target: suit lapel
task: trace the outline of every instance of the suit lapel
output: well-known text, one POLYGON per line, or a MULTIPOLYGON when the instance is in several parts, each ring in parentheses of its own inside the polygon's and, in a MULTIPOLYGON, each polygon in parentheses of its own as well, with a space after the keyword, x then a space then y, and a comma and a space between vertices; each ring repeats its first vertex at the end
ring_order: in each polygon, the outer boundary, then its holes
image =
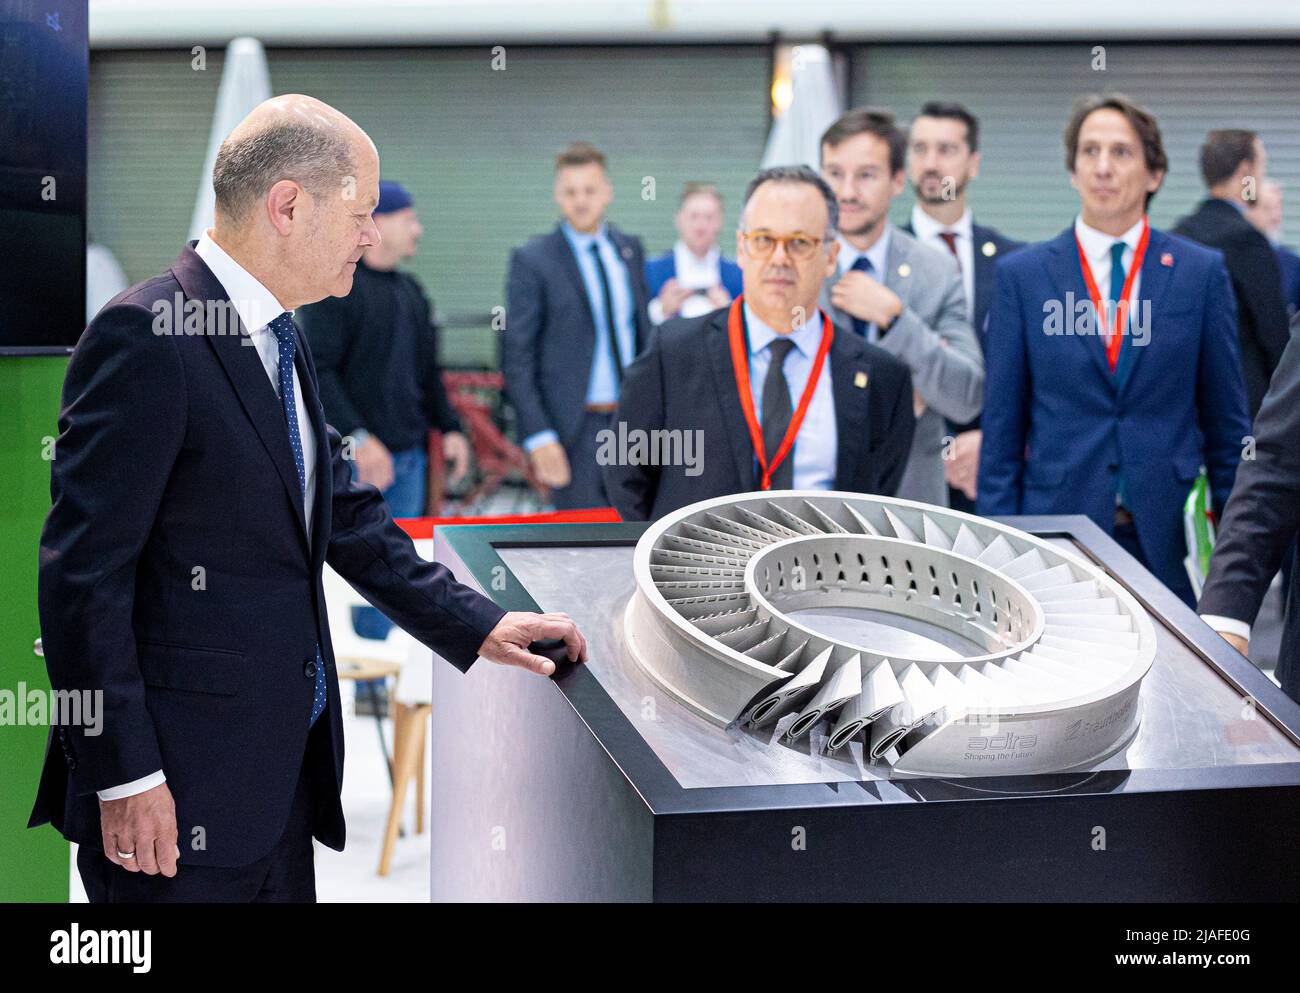
POLYGON ((637 262, 636 253, 632 240, 611 225, 607 225, 608 235, 627 271, 629 291, 633 306, 634 356, 639 355, 647 345, 648 328, 645 326, 648 303, 641 292, 645 280, 637 278, 637 262))
MULTIPOLYGON (((1149 323, 1143 330, 1146 344, 1136 348, 1132 336, 1125 340, 1118 365, 1118 388, 1122 397, 1133 378, 1136 364, 1149 347, 1155 317, 1160 311, 1163 299, 1172 280, 1174 266, 1164 264, 1163 260, 1168 246, 1168 236, 1152 228, 1147 250, 1140 272, 1141 281, 1137 315, 1140 319, 1149 314, 1149 323)), ((1169 253, 1171 264, 1175 258, 1169 253)))
POLYGON ((312 432, 316 441, 315 460, 316 466, 314 504, 312 509, 311 548, 313 560, 318 563, 323 560, 328 538, 327 526, 332 516, 332 489, 331 456, 323 409, 320 401, 309 349, 304 335, 295 322, 297 337, 295 363, 312 432))
POLYGON ((214 350, 255 430, 272 461, 288 493, 302 536, 306 539, 302 496, 282 406, 251 337, 236 313, 222 285, 192 249, 187 246, 172 271, 188 298, 203 304, 206 312, 208 301, 220 302, 233 325, 224 329, 207 327, 205 312, 204 337, 214 350))
POLYGON ((749 430, 739 398, 735 374, 730 352, 727 326, 729 307, 719 311, 709 323, 705 335, 705 345, 712 371, 715 387, 713 392, 718 404, 725 435, 730 442, 738 478, 740 483, 736 491, 746 491, 755 488, 755 456, 749 430))
MULTIPOLYGON (((1073 328, 1078 319, 1076 309, 1080 302, 1088 303, 1090 299, 1080 264, 1073 225, 1048 245, 1048 268, 1052 287, 1059 294, 1058 301, 1062 307, 1067 330, 1073 328)), ((1067 334, 1063 336, 1086 352, 1091 362, 1109 389, 1116 390, 1115 378, 1110 371, 1104 343, 1097 333, 1087 334, 1067 334)))
POLYGON ((910 260, 910 248, 896 231, 891 233, 886 262, 886 270, 881 281, 902 300, 904 306, 908 306, 912 284, 910 260))
MULTIPOLYGON (((991 237, 991 232, 972 223, 974 279, 974 300, 972 304, 972 314, 978 319, 979 315, 987 313, 992 302, 989 298, 993 284, 994 270, 997 261, 996 240, 991 237), (992 255, 986 254, 983 249, 985 244, 993 244, 996 252, 992 255)), ((974 329, 983 342, 983 327, 978 325, 974 329)), ((977 324, 982 325, 982 321, 977 320, 977 324)))
POLYGON ((551 236, 553 243, 552 252, 559 261, 562 269, 580 297, 586 304, 585 312, 589 318, 588 334, 594 348, 596 320, 591 300, 572 246, 562 230, 558 226, 551 236))
POLYGON ((835 488, 845 490, 856 489, 856 479, 869 447, 869 394, 868 363, 859 350, 852 347, 855 343, 844 336, 844 332, 837 328, 829 354, 831 379, 836 422, 837 444, 835 488))

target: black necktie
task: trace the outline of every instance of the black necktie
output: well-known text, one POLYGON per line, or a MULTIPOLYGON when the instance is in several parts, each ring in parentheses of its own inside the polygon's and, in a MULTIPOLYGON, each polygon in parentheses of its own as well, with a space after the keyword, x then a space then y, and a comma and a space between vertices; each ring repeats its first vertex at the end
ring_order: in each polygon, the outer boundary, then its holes
MULTIPOLYGON (((851 271, 861 271, 870 276, 874 276, 874 267, 870 259, 863 255, 858 258, 851 267, 851 271)), ((852 317, 853 330, 861 337, 868 338, 869 322, 856 317, 852 317)))
POLYGON ((595 263, 600 284, 609 346, 617 380, 621 383, 623 376, 622 360, 618 344, 612 300, 612 295, 607 272, 603 263, 597 242, 593 240, 589 248, 595 263))
MULTIPOLYGON (((793 411, 791 400, 783 368, 786 358, 795 344, 787 338, 776 338, 768 346, 770 361, 763 385, 761 413, 761 419, 765 456, 770 467, 791 423, 793 411)), ((794 462, 793 449, 770 476, 771 489, 793 489, 793 468, 794 462)))

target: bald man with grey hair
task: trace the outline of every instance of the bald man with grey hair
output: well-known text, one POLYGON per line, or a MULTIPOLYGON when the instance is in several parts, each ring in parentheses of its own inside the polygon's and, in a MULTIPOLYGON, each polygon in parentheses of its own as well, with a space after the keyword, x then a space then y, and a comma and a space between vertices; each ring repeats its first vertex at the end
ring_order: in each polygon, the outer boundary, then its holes
POLYGON ((53 723, 30 827, 49 822, 79 847, 78 867, 91 902, 314 902, 313 838, 341 851, 346 830, 339 798, 343 768, 342 713, 321 577, 325 562, 404 629, 463 671, 480 658, 547 676, 556 668, 537 642, 555 640, 552 656, 585 661, 586 642, 566 615, 507 612, 418 554, 373 486, 352 483, 343 439, 324 420, 312 358, 291 313, 304 304, 349 293, 360 253, 381 240, 373 219, 380 168, 376 146, 351 119, 314 98, 288 94, 260 104, 222 143, 214 168, 216 222, 166 272, 126 290, 103 307, 81 337, 67 368, 51 482, 53 503, 40 540, 39 605, 44 654, 53 688, 91 703, 53 723))

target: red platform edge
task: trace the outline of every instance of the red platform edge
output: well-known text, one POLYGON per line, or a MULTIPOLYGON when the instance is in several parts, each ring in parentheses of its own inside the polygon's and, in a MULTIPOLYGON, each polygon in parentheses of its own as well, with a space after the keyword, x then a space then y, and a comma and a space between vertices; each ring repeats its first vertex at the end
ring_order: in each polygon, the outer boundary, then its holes
POLYGON ((446 517, 429 517, 397 519, 396 523, 413 539, 431 539, 435 527, 451 525, 549 524, 554 523, 620 523, 622 519, 613 507, 604 507, 517 515, 446 517))

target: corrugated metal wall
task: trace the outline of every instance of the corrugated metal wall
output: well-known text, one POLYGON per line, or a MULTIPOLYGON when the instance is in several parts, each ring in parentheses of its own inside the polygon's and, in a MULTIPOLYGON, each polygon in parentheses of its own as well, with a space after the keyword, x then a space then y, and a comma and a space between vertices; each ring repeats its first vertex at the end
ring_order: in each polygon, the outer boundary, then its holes
MULTIPOLYGON (((1093 70, 1093 46, 1074 44, 881 45, 853 50, 854 102, 885 104, 907 121, 927 99, 956 99, 966 104, 981 121, 981 175, 969 188, 974 216, 1014 237, 1030 240, 1044 239, 1065 228, 1077 212, 1078 202, 1065 170, 1062 132, 1074 97, 1085 93, 1117 89, 1148 107, 1159 119, 1171 168, 1150 209, 1154 225, 1168 228, 1205 196, 1196 155, 1208 129, 1239 126, 1258 130, 1268 149, 1269 173, 1291 193, 1286 230, 1289 241, 1300 241, 1300 59, 1294 46, 1263 44, 1106 44, 1105 71, 1093 70)), ((910 191, 896 203, 895 219, 906 219, 913 203, 910 191)))
MULTIPOLYGON (((377 141, 385 176, 406 181, 418 200, 428 234, 412 266, 446 316, 484 315, 501 303, 508 249, 556 221, 550 192, 552 155, 568 140, 586 137, 608 151, 616 192, 613 221, 644 237, 651 252, 665 249, 673 238, 671 218, 682 181, 714 180, 729 198, 728 227, 735 222, 735 205, 761 154, 767 130, 768 50, 760 46, 507 48, 505 71, 493 71, 490 49, 271 49, 268 58, 275 92, 310 92, 354 117, 377 141), (655 200, 641 195, 646 176, 655 180, 655 200)), ((885 103, 907 120, 927 98, 960 98, 981 118, 983 164, 971 195, 977 217, 1019 238, 1044 239, 1068 225, 1078 206, 1063 165, 1061 132, 1074 95, 1116 88, 1147 104, 1160 119, 1172 163, 1165 186, 1153 203, 1153 220, 1164 227, 1191 209, 1203 194, 1195 153, 1209 127, 1256 127, 1269 147, 1271 173, 1291 191, 1287 235, 1300 242, 1300 62, 1293 47, 1269 44, 1107 45, 1105 71, 1094 71, 1092 46, 1076 44, 867 45, 852 50, 855 103, 885 103)), ((221 69, 221 52, 210 50, 206 72, 193 71, 190 51, 92 51, 90 92, 89 227, 94 238, 113 249, 133 281, 160 271, 173 261, 187 232, 221 69)), ((451 364, 496 364, 496 345, 486 325, 453 329, 443 340, 451 364)), ((899 199, 896 218, 907 217, 911 193, 899 199)))
MULTIPOLYGON (((383 175, 406 182, 416 198, 427 233, 412 266, 445 316, 485 315, 502 301, 509 248, 554 225, 557 215, 551 196, 553 155, 571 139, 589 139, 608 153, 616 194, 612 222, 644 238, 650 252, 665 250, 673 239, 672 219, 681 185, 689 179, 717 182, 729 199, 728 227, 735 223, 734 205, 757 166, 766 135, 768 53, 764 47, 508 48, 505 71, 492 70, 490 49, 275 49, 268 52, 273 91, 310 93, 348 113, 371 135, 380 151, 383 175), (643 197, 647 176, 654 180, 654 200, 643 197)), ((189 52, 99 51, 91 59, 90 230, 114 251, 133 281, 163 270, 173 261, 185 237, 202 166, 221 67, 220 52, 210 52, 206 72, 192 71, 189 52)), ((484 325, 450 330, 444 337, 445 359, 452 364, 496 364, 493 333, 484 325)))

